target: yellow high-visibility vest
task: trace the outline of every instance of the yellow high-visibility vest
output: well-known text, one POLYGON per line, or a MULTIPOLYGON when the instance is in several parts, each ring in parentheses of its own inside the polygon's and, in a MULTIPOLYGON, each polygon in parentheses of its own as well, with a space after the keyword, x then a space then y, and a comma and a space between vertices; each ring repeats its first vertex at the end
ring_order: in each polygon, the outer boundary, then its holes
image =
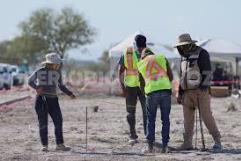
POLYGON ((171 89, 171 83, 168 76, 167 75, 167 62, 165 56, 161 54, 157 55, 149 55, 147 56, 142 60, 138 63, 138 69, 139 71, 142 75, 145 81, 145 94, 148 94, 152 92, 160 90, 171 89))
POLYGON ((137 66, 138 60, 136 53, 133 47, 129 47, 124 54, 124 65, 126 69, 125 72, 124 78, 124 82, 125 86, 132 87, 138 87, 140 86, 139 75, 137 66))

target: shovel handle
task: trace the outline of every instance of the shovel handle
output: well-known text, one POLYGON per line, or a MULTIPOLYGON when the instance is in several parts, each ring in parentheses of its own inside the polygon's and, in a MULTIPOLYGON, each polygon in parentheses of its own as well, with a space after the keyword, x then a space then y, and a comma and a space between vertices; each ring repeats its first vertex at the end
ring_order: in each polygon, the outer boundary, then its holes
POLYGON ((204 135, 203 131, 202 118, 202 117, 199 104, 199 100, 197 99, 198 108, 199 114, 200 128, 202 143, 202 151, 205 151, 206 150, 205 143, 204 135))

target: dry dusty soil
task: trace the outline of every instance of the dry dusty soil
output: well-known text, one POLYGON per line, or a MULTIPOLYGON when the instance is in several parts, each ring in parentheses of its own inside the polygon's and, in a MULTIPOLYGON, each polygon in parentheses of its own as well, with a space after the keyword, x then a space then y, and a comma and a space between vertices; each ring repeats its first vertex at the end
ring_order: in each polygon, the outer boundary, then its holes
MULTIPOLYGON (((0 161, 26 161, 30 160, 37 161, 73 161, 84 160, 99 161, 103 160, 108 161, 137 161, 172 160, 176 161, 211 160, 223 161, 230 160, 241 160, 241 117, 240 100, 235 100, 237 111, 233 112, 227 112, 227 105, 230 99, 224 98, 212 98, 213 113, 222 134, 222 138, 224 149, 221 153, 203 152, 197 150, 191 151, 172 151, 168 154, 162 154, 158 153, 151 155, 143 155, 141 151, 145 145, 144 140, 142 124, 142 119, 140 105, 137 106, 137 129, 140 143, 133 146, 127 145, 128 137, 128 128, 126 120, 126 113, 123 98, 119 97, 95 96, 83 96, 71 101, 68 97, 60 97, 60 102, 64 120, 64 135, 66 145, 71 146, 73 151, 67 152, 55 152, 54 126, 51 119, 49 119, 49 134, 50 150, 48 153, 40 152, 40 145, 38 131, 37 117, 33 108, 34 98, 19 102, 8 106, 9 109, 0 112, 0 161), (88 107, 88 148, 86 154, 85 143, 85 125, 86 107, 88 107), (99 106, 98 112, 93 112, 93 106, 99 106)), ((174 148, 179 146, 182 142, 183 125, 182 106, 173 104, 171 114, 171 132, 170 147, 174 148)), ((161 128, 160 113, 158 112, 156 138, 158 148, 161 138, 161 128)), ((213 142, 205 127, 205 136, 206 146, 211 149, 213 142)), ((200 134, 198 137, 198 147, 201 147, 200 134)), ((1 96, 0 100, 6 98, 1 96)))

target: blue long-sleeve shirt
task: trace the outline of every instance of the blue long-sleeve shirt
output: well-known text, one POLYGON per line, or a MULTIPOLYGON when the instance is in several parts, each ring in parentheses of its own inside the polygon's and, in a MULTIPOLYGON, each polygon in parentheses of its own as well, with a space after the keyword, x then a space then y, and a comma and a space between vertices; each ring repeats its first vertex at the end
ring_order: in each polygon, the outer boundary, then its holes
POLYGON ((61 71, 57 71, 48 69, 44 67, 43 67, 39 69, 38 69, 34 72, 32 74, 29 78, 28 83, 33 89, 42 88, 43 92, 43 95, 48 96, 57 97, 57 88, 58 86, 60 90, 66 94, 70 96, 73 94, 63 83, 61 71))

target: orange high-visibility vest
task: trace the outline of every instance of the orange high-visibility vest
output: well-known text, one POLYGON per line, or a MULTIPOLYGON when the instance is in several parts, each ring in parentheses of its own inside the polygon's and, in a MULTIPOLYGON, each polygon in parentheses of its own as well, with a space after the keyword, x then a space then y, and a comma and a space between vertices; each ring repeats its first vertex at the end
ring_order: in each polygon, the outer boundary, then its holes
POLYGON ((133 47, 128 47, 124 55, 124 65, 126 69, 125 71, 124 84, 129 87, 139 87, 140 85, 139 79, 139 75, 137 67, 138 59, 136 54, 137 54, 134 49, 133 47))

